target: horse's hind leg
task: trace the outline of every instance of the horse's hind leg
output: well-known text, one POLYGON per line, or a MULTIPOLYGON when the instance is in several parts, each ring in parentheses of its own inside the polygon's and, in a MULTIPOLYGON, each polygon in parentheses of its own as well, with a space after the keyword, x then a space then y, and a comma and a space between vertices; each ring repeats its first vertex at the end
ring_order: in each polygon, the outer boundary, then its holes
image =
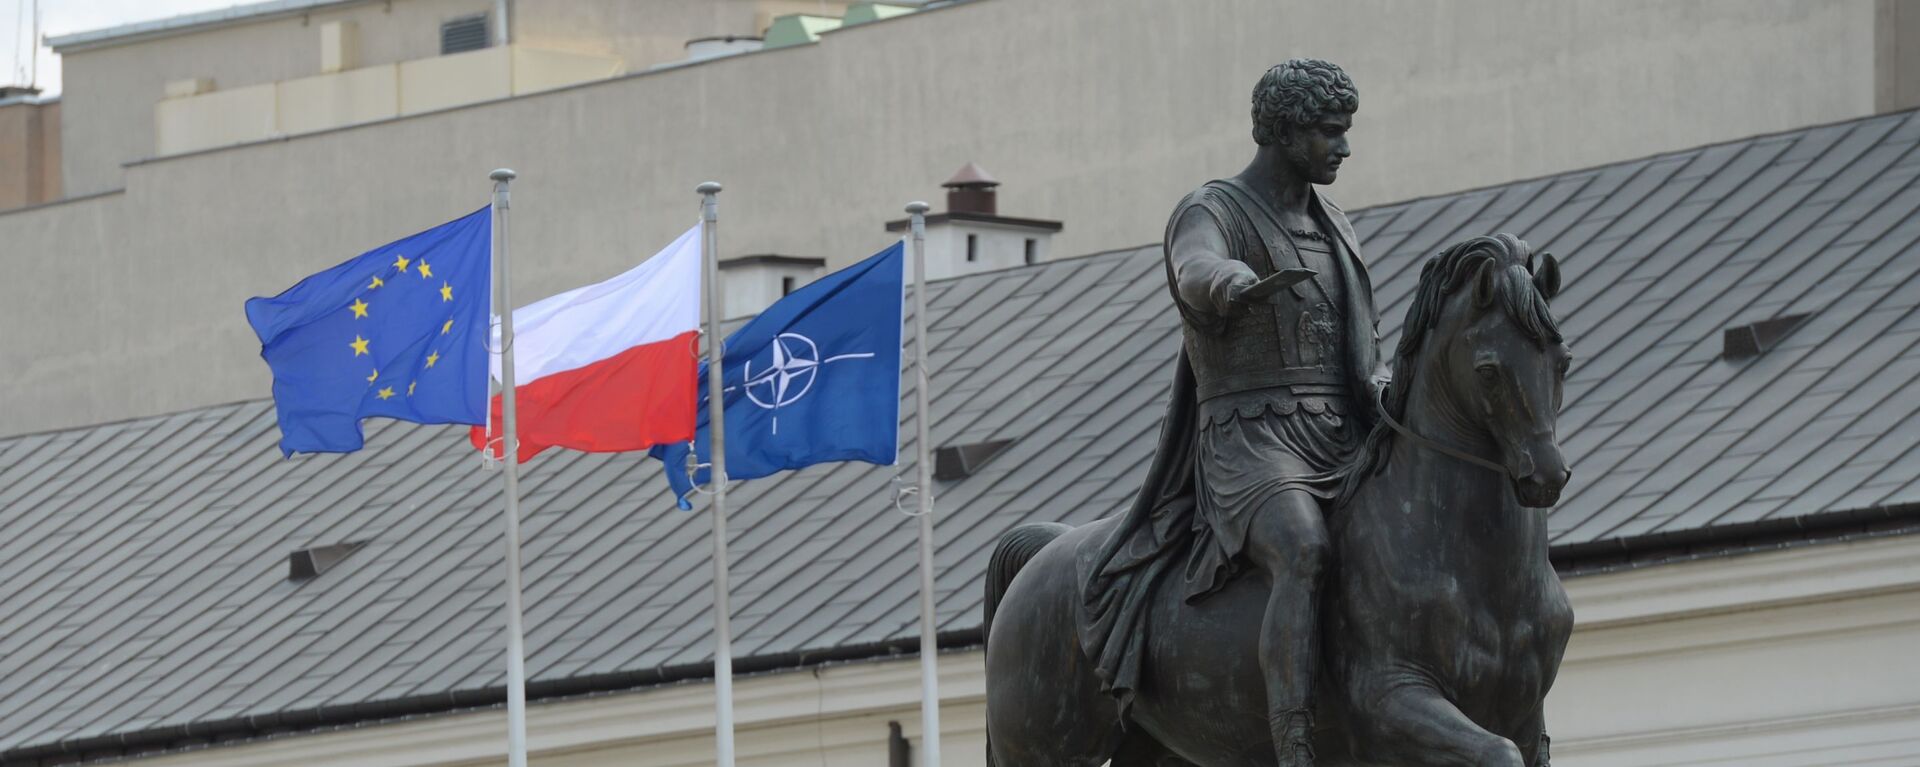
POLYGON ((1389 692, 1372 715, 1364 718, 1371 720, 1366 737, 1375 750, 1385 751, 1400 759, 1414 759, 1421 763, 1451 767, 1528 767, 1520 750, 1512 741, 1481 728, 1435 690, 1421 685, 1403 685, 1389 692))

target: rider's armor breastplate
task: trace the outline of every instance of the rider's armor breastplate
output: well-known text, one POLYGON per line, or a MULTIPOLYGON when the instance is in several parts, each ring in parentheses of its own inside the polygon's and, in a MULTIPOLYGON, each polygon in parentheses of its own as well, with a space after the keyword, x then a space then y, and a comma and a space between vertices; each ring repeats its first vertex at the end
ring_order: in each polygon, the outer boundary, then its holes
POLYGON ((1349 379, 1341 343, 1343 318, 1338 246, 1330 239, 1280 232, 1277 227, 1263 226, 1255 230, 1271 230, 1283 240, 1270 245, 1254 232, 1240 230, 1243 246, 1237 249, 1243 261, 1262 279, 1279 268, 1306 266, 1319 274, 1282 291, 1276 304, 1256 304, 1210 329, 1185 326, 1185 344, 1196 381, 1198 400, 1204 401, 1221 396, 1264 389, 1279 389, 1283 395, 1346 396, 1349 379), (1269 256, 1270 251, 1281 255, 1278 259, 1269 256))

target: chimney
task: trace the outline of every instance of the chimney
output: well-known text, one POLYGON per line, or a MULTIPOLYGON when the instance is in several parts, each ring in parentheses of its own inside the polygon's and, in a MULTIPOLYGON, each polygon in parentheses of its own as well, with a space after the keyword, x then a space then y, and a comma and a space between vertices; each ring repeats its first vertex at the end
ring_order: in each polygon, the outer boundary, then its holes
MULTIPOLYGON (((996 190, 1000 183, 976 163, 968 162, 942 185, 947 191, 947 211, 926 215, 927 277, 938 279, 1033 264, 1048 259, 1051 236, 1064 228, 1058 221, 1001 216, 997 211, 996 190)), ((909 227, 909 218, 886 222, 887 231, 905 233, 909 227)))
POLYGON ((941 186, 947 189, 947 201, 949 213, 958 212, 992 215, 996 214, 996 201, 995 188, 1000 184, 974 162, 969 162, 941 186))
POLYGON ((734 319, 759 313, 786 295, 818 278, 825 271, 826 259, 769 254, 757 254, 726 259, 719 262, 722 312, 724 319, 734 319))

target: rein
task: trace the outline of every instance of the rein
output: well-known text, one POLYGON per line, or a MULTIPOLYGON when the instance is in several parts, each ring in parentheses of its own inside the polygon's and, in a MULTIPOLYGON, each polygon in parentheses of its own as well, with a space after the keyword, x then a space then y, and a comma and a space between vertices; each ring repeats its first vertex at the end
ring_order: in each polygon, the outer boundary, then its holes
POLYGON ((1380 403, 1379 414, 1391 429, 1420 446, 1463 461, 1497 472, 1504 477, 1508 476, 1508 469, 1500 464, 1464 452, 1415 433, 1392 417, 1384 403, 1380 403))

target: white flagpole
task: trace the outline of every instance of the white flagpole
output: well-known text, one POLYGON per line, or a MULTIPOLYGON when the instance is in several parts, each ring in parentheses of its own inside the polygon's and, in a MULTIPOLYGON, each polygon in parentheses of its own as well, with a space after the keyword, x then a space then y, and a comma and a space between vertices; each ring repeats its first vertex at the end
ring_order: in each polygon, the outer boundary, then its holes
POLYGON ((705 296, 707 323, 709 394, 711 516, 713 549, 715 620, 716 767, 735 767, 730 623, 728 589, 725 447, 723 365, 719 273, 717 262, 717 195, 723 188, 718 182, 704 182, 696 188, 702 199, 705 296))
POLYGON ((937 666, 937 639, 934 598, 933 535, 933 491, 930 440, 930 381, 926 338, 925 215, 929 208, 928 203, 916 201, 905 206, 910 216, 914 255, 914 311, 913 336, 916 401, 918 491, 920 604, 920 651, 922 686, 922 766, 940 767, 940 735, 937 666))
POLYGON ((505 470, 505 535, 508 637, 508 738, 510 767, 527 767, 525 664, 521 598, 521 563, 519 517, 516 402, 508 239, 507 211, 510 206, 509 182, 517 176, 513 170, 502 168, 489 174, 494 183, 493 212, 495 228, 493 244, 498 315, 501 323, 502 447, 505 470))

